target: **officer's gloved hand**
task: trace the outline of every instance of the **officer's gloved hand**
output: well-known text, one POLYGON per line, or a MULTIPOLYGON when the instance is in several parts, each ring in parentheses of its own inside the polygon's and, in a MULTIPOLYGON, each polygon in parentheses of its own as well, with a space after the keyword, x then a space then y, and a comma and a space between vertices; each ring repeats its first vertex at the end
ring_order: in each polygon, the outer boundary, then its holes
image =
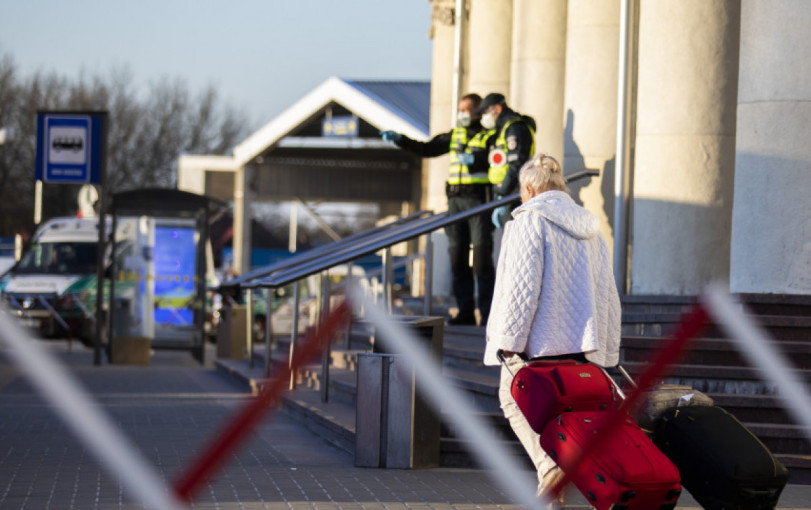
POLYGON ((493 210, 491 218, 493 225, 497 228, 503 228, 502 218, 507 212, 507 206, 501 206, 493 210))
POLYGON ((402 138, 401 134, 394 131, 381 131, 380 134, 385 142, 399 142, 402 138))
POLYGON ((468 166, 473 164, 475 159, 473 154, 467 153, 459 153, 458 156, 458 160, 461 165, 468 166))

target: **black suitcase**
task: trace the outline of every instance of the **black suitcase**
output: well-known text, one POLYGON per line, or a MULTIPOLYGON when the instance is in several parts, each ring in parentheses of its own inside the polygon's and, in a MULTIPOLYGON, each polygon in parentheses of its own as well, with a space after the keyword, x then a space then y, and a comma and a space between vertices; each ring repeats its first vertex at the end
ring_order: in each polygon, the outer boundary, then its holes
POLYGON ((680 471, 683 485, 703 508, 720 510, 761 509, 774 509, 788 478, 788 471, 773 455, 763 443, 732 415, 720 407, 691 406, 667 409, 657 422, 653 439, 655 444, 670 458, 680 471))

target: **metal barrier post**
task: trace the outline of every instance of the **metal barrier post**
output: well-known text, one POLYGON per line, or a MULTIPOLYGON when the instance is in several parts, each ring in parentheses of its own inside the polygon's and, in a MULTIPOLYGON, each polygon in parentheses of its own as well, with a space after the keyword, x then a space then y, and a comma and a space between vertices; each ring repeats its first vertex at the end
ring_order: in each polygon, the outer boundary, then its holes
POLYGON ((254 302, 252 289, 246 289, 246 306, 247 304, 246 317, 247 324, 246 331, 246 343, 248 362, 250 370, 254 368, 253 351, 253 332, 254 310, 254 302))
MULTIPOLYGON (((330 369, 329 365, 331 354, 331 339, 327 339, 323 347, 322 370, 322 402, 329 402, 330 369)), ((323 322, 329 313, 330 307, 330 292, 329 271, 322 272, 321 281, 321 285, 322 289, 321 294, 321 314, 319 314, 319 328, 323 326, 323 322)))
POLYGON ((426 235, 424 262, 424 279, 424 316, 431 316, 432 298, 433 247, 433 245, 431 234, 429 231, 426 235))
MULTIPOLYGON (((289 351, 289 367, 292 367, 292 363, 294 358, 295 347, 297 339, 299 315, 299 293, 300 281, 296 280, 294 283, 293 292, 293 305, 291 331, 289 351)), ((295 370, 292 369, 289 389, 293 391, 296 387, 296 379, 297 375, 295 370)))
MULTIPOLYGON (((351 260, 347 265, 347 276, 345 281, 344 290, 344 294, 348 296, 350 291, 350 287, 352 284, 352 272, 354 264, 351 260)), ((346 333, 345 348, 350 350, 351 345, 352 319, 350 315, 350 320, 347 321, 346 333)))
POLYGON ((391 246, 384 248, 382 263, 383 267, 382 268, 383 292, 384 306, 388 313, 391 314, 393 306, 392 301, 393 287, 392 260, 392 255, 391 246))
POLYGON ((273 288, 266 288, 266 307, 265 330, 265 375, 269 374, 271 363, 271 347, 273 330, 272 329, 272 302, 273 288))

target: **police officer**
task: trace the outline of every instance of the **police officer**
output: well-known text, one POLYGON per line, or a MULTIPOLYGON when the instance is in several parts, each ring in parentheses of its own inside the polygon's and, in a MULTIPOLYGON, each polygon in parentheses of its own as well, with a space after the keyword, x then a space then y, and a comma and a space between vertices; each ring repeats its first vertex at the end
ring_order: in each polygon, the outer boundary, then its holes
MULTIPOLYGON (((493 130, 483 129, 476 111, 481 105, 481 97, 476 94, 469 94, 462 97, 458 104, 457 127, 450 131, 436 136, 427 142, 419 142, 392 131, 380 132, 384 140, 394 142, 400 147, 422 157, 434 157, 450 152, 450 165, 446 188, 448 199, 448 215, 454 214, 482 204, 489 200, 490 184, 488 173, 488 147, 493 130)), ((449 324, 476 325, 474 287, 478 287, 478 304, 482 325, 486 325, 492 299, 495 275, 492 253, 492 224, 489 215, 482 214, 451 225, 445 228, 449 241, 449 251, 452 275, 452 289, 460 312, 449 320, 449 324), (473 249, 473 268, 470 267, 470 247, 472 243, 473 249)))
MULTIPOLYGON (((489 153, 489 179, 493 186, 494 198, 499 199, 519 190, 518 172, 534 153, 534 136, 535 124, 532 118, 518 113, 509 108, 503 95, 499 93, 491 93, 486 96, 476 112, 482 115, 481 122, 485 129, 495 129, 495 134, 491 139, 491 145, 489 153)), ((497 228, 501 228, 510 217, 508 208, 503 206, 493 210, 492 221, 497 228)))

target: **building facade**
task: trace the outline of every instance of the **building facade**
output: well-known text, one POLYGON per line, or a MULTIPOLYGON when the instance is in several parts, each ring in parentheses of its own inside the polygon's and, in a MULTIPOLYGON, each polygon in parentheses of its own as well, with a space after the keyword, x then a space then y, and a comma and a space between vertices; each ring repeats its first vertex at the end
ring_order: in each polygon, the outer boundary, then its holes
MULTIPOLYGON (((432 24, 433 54, 431 101, 431 133, 445 130, 451 123, 455 98, 461 93, 504 93, 511 108, 536 118, 536 151, 548 152, 563 162, 565 174, 587 168, 600 170, 600 176, 571 188, 573 196, 601 219, 603 235, 614 245, 615 268, 624 291, 630 294, 698 294, 710 281, 727 282, 731 292, 811 294, 811 55, 811 3, 794 0, 433 0, 432 24)), ((448 162, 438 158, 425 165, 423 184, 424 207, 442 211, 445 201, 443 184, 448 162)))

